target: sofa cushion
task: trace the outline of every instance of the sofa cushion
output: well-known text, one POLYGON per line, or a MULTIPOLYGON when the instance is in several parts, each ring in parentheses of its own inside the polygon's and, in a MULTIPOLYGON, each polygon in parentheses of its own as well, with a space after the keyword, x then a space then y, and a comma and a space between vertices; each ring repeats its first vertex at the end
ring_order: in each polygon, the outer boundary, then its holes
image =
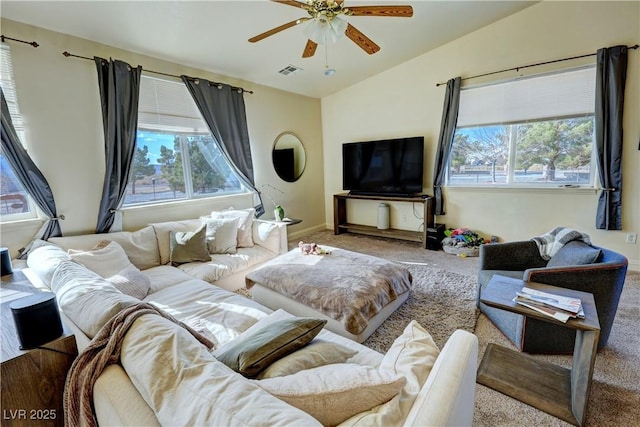
POLYGON ((319 421, 324 425, 336 425, 361 412, 365 411, 390 400, 400 392, 406 381, 403 377, 389 372, 366 366, 350 363, 342 363, 322 366, 315 368, 301 371, 295 374, 282 377, 271 378, 257 381, 260 387, 291 405, 309 414, 319 421))
POLYGON ((53 243, 67 250, 71 249, 88 250, 96 246, 100 241, 105 240, 117 242, 123 248, 131 262, 138 268, 142 270, 160 265, 160 256, 155 231, 150 225, 139 230, 131 232, 127 231, 110 233, 96 234, 91 234, 76 236, 54 237, 49 239, 49 242, 53 243))
POLYGON ((27 265, 43 282, 46 286, 51 287, 51 281, 56 270, 62 262, 70 260, 70 256, 65 250, 58 246, 41 240, 36 240, 27 258, 27 265))
POLYGON ((334 342, 324 340, 316 338, 306 346, 276 361, 260 373, 257 378, 262 379, 290 375, 298 372, 304 370, 335 363, 344 363, 358 352, 334 342))
POLYGON ((581 241, 571 241, 558 250, 547 263, 547 267, 561 267, 575 265, 583 265, 595 263, 601 257, 602 249, 595 248, 581 241))
POLYGON ((73 261, 63 261, 57 268, 52 279, 51 288, 55 293, 61 309, 68 318, 89 338, 93 338, 100 329, 116 314, 123 309, 140 302, 139 300, 121 292, 111 283, 101 277, 96 273, 73 261))
POLYGON ((206 239, 209 254, 237 254, 238 218, 212 218, 202 217, 201 220, 206 227, 206 239))
POLYGON ((295 425, 300 426, 319 426, 320 424, 309 415, 285 403, 261 389, 253 382, 234 372, 217 360, 188 331, 157 315, 143 315, 135 321, 122 342, 121 363, 142 397, 154 412, 160 424, 168 426, 250 426, 254 425, 273 426, 295 425))
POLYGON ((210 261, 210 258, 206 240, 206 226, 202 225, 197 230, 188 232, 178 232, 170 231, 170 260, 172 265, 177 265, 190 262, 203 262, 210 261))
MULTIPOLYGON (((254 301, 224 289, 196 279, 187 279, 176 285, 166 287, 148 295, 143 301, 152 304, 161 309, 166 310, 176 318, 192 327, 215 343, 218 349, 234 340, 267 315, 270 310, 254 301)), ((165 265, 164 269, 172 268, 165 265)))
POLYGON ((154 229, 160 260, 160 264, 164 265, 170 263, 170 232, 184 232, 195 231, 200 227, 201 223, 199 219, 187 219, 189 220, 171 221, 159 223, 153 223, 149 225, 154 229))
POLYGON ((272 323, 252 333, 237 339, 221 353, 217 354, 216 358, 234 370, 249 378, 254 378, 263 370, 277 360, 308 344, 322 329, 326 323, 326 320, 307 318, 293 318, 272 323))
POLYGON ((252 247, 254 244, 252 230, 253 219, 255 218, 255 208, 249 208, 247 209, 239 209, 241 210, 232 209, 220 211, 213 211, 211 214, 211 218, 223 219, 236 218, 238 219, 237 247, 252 247))

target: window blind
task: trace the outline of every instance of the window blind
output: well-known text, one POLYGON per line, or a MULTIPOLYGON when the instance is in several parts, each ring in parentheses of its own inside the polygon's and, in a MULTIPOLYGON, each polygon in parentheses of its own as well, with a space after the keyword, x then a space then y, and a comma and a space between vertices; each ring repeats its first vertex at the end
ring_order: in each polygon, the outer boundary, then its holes
POLYGON ((175 82, 142 75, 140 85, 140 91, 138 111, 138 128, 146 127, 157 130, 200 133, 209 132, 208 128, 186 87, 182 82, 175 82))
POLYGON ((6 43, 1 43, 0 68, 0 82, 11 117, 15 129, 21 142, 24 144, 24 127, 18 104, 13 72, 10 46, 6 43))
POLYGON ((529 77, 507 82, 465 89, 461 90, 460 99, 460 104, 457 127, 462 127, 497 124, 522 123, 531 120, 549 119, 593 114, 595 106, 595 66, 556 73, 529 77))

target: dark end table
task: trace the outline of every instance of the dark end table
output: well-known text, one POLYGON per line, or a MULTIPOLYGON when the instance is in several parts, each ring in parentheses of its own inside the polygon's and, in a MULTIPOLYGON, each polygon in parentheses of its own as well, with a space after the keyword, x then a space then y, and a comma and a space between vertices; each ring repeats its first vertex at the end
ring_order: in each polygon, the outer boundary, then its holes
POLYGON ((543 284, 494 275, 482 294, 481 301, 487 305, 576 330, 576 337, 571 370, 536 359, 529 355, 494 344, 489 344, 477 372, 477 382, 548 413, 574 425, 580 426, 584 424, 588 399, 592 378, 600 330, 599 322, 592 294, 543 284), (571 319, 564 323, 513 302, 515 295, 523 286, 541 291, 581 299, 585 315, 585 319, 571 319))

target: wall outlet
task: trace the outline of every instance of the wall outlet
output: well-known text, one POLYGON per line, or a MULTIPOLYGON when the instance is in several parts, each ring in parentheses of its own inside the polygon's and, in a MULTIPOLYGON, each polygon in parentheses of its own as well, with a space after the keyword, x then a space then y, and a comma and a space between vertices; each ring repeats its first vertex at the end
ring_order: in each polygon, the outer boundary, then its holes
POLYGON ((635 233, 627 233, 626 236, 626 243, 629 244, 636 244, 637 242, 637 234, 635 233))

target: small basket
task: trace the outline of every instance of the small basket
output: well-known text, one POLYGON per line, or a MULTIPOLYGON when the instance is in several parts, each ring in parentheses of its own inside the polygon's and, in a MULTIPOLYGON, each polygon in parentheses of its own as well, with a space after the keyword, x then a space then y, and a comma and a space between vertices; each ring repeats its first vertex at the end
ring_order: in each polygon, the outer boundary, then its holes
POLYGON ((449 254, 458 255, 463 254, 468 257, 479 257, 479 246, 471 246, 463 247, 457 246, 443 245, 443 251, 449 254))

